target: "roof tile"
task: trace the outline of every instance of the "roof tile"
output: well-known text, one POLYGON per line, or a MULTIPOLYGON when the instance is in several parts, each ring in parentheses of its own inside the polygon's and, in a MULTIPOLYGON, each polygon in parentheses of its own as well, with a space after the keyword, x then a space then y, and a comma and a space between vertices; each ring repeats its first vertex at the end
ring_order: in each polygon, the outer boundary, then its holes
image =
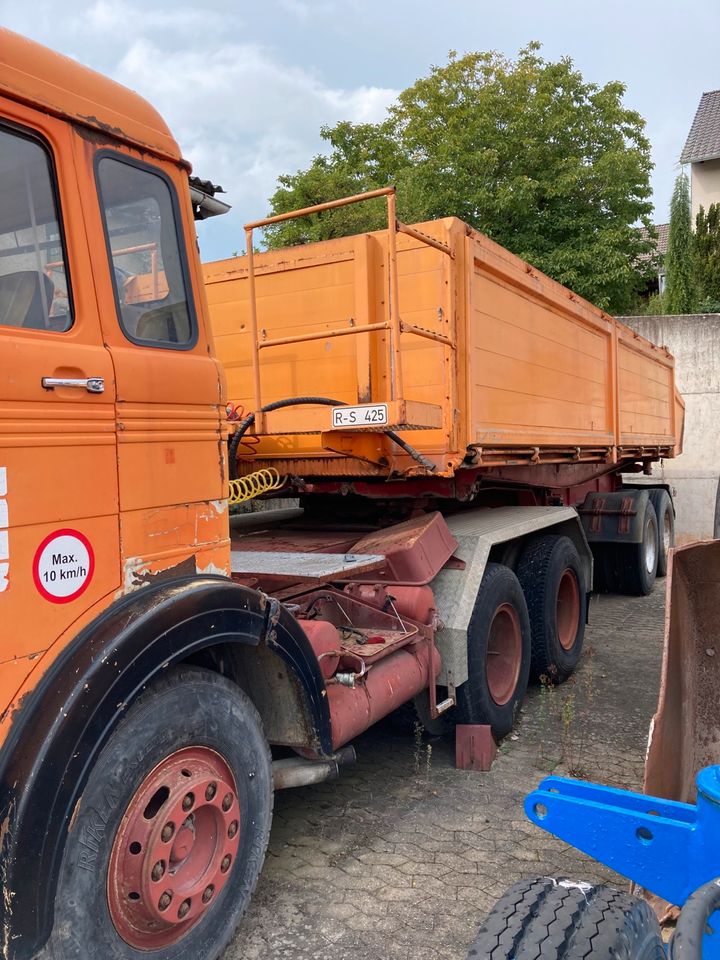
POLYGON ((681 163, 693 163, 720 157, 720 90, 703 93, 689 134, 680 158, 681 163))

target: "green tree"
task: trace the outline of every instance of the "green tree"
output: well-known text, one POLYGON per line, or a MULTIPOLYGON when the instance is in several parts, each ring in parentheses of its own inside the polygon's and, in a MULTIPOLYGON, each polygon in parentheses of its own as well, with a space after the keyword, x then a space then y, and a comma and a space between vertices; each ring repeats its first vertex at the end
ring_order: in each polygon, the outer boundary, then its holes
POLYGON ((698 290, 698 309, 704 312, 720 312, 720 204, 711 204, 706 214, 702 205, 696 217, 695 246, 695 272, 698 290))
POLYGON ((695 281, 694 240, 691 225, 691 213, 689 180, 686 174, 682 173, 676 179, 671 202, 667 252, 665 257, 666 283, 664 301, 665 313, 670 314, 692 313, 696 306, 697 293, 695 281))
MULTIPOLYGON (((321 131, 330 153, 316 157, 308 169, 281 177, 270 202, 273 214, 393 183, 398 187, 398 215, 407 222, 452 215, 460 217, 598 305, 618 311, 631 308, 643 280, 637 257, 651 248, 640 227, 651 228, 650 151, 641 116, 623 105, 624 86, 618 81, 601 86, 585 82, 568 57, 554 63, 541 58, 539 44, 533 42, 513 60, 494 52, 450 55, 449 61, 402 92, 383 123, 355 125, 345 122, 321 131)), ((272 247, 382 227, 385 218, 381 202, 370 209, 365 204, 329 212, 316 219, 279 225, 265 235, 272 247)))

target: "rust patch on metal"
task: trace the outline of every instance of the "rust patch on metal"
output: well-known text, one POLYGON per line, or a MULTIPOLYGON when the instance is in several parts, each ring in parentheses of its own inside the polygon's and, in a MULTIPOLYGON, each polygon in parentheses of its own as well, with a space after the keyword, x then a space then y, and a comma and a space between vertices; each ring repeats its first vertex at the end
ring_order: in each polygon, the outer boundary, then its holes
POLYGON ((622 499, 620 514, 620 518, 618 524, 618 533, 626 535, 630 532, 630 518, 635 515, 635 511, 633 509, 633 499, 628 497, 622 499))
POLYGON ((142 586, 185 575, 196 575, 196 556, 192 555, 174 566, 155 571, 136 572, 133 577, 133 586, 142 586))

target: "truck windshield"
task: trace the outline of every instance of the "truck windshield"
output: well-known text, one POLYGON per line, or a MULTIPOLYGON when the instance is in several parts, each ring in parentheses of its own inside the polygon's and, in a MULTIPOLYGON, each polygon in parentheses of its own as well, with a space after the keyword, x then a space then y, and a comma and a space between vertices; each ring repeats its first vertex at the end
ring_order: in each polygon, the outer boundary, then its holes
POLYGON ((134 342, 163 347, 188 347, 194 342, 194 320, 189 299, 180 237, 171 187, 166 179, 142 166, 104 155, 98 162, 97 171, 106 235, 112 263, 113 278, 120 322, 125 335, 134 342))
POLYGON ((72 315, 65 269, 65 259, 50 158, 46 150, 39 142, 13 130, 0 129, 0 324, 14 328, 66 331, 72 326, 72 315))

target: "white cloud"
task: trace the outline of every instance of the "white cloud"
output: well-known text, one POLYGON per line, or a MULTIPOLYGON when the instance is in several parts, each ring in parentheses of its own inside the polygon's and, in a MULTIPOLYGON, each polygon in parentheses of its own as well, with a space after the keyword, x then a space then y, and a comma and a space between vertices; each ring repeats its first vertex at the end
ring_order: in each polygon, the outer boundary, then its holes
POLYGON ((111 32, 141 29, 146 32, 158 30, 168 30, 185 32, 189 29, 198 29, 207 24, 207 15, 200 9, 182 6, 168 9, 142 7, 120 0, 95 0, 81 18, 74 18, 73 25, 75 29, 85 30, 89 27, 92 31, 103 32, 111 32))
POLYGON ((187 47, 171 52, 161 50, 155 42, 144 38, 134 42, 121 59, 113 76, 150 99, 167 121, 198 175, 222 183, 234 208, 233 225, 238 237, 242 221, 265 215, 278 176, 305 166, 324 147, 319 137, 319 127, 345 119, 358 122, 374 122, 382 119, 398 91, 386 88, 367 86, 345 89, 328 86, 310 70, 282 63, 272 50, 255 44, 226 43, 217 47, 210 56, 205 50, 187 47))

